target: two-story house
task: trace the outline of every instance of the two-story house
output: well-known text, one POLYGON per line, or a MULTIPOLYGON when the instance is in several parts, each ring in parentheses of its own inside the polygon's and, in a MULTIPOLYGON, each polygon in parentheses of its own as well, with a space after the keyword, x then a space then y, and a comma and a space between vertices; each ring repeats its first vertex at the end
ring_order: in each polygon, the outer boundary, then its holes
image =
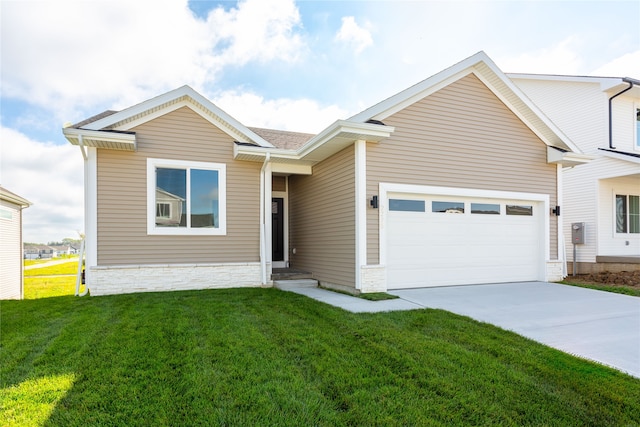
POLYGON ((573 269, 573 252, 572 227, 585 223, 585 243, 575 244, 577 273, 640 269, 640 80, 629 78, 509 74, 511 79, 584 153, 596 157, 593 161, 575 168, 565 168, 562 175, 564 204, 561 208, 569 271, 573 269))

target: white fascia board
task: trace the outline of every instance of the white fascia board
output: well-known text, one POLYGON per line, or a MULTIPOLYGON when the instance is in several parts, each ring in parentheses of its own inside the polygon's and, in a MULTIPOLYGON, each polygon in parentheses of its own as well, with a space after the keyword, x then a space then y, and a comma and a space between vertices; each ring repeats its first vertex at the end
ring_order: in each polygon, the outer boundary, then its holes
POLYGON ((359 139, 364 139, 368 141, 378 142, 383 139, 387 138, 395 131, 395 127, 368 123, 361 123, 348 120, 338 120, 314 137, 295 152, 302 158, 329 141, 334 138, 341 137, 341 135, 357 135, 362 138, 354 138, 354 140, 359 139))
MULTIPOLYGON (((558 82, 583 83, 597 85, 600 91, 614 94, 628 87, 628 83, 623 81, 624 77, 581 76, 559 75, 523 74, 516 73, 510 73, 506 75, 513 80, 532 80, 558 82)), ((628 94, 634 97, 634 89, 628 94)), ((638 86, 635 84, 634 88, 638 86)))
POLYGON ((190 87, 186 85, 150 99, 90 123, 83 127, 87 129, 97 130, 111 127, 115 124, 148 112, 153 109, 177 99, 187 94, 190 88, 190 87))
POLYGON ((364 122, 370 119, 382 120, 430 94, 435 92, 471 72, 471 68, 479 62, 484 61, 489 59, 485 52, 481 51, 474 55, 398 93, 350 118, 349 121, 364 122))
POLYGON ((270 154, 272 158, 277 157, 275 158, 290 160, 299 160, 300 156, 296 154, 296 152, 292 150, 273 148, 254 146, 250 146, 234 144, 234 159, 242 155, 255 156, 259 157, 263 159, 266 158, 267 154, 270 154))
POLYGON ((598 154, 599 154, 604 157, 608 157, 632 163, 639 164, 640 164, 640 158, 623 154, 616 153, 611 151, 599 150, 598 154))
POLYGON ((614 86, 622 83, 622 78, 616 77, 607 77, 585 76, 563 75, 539 74, 517 73, 505 73, 511 79, 517 80, 521 79, 526 80, 555 81, 583 83, 593 83, 600 84, 602 88, 614 86))
POLYGON ((363 122, 370 119, 382 120, 467 75, 472 73, 480 79, 503 102, 548 146, 559 145, 571 151, 580 153, 579 148, 549 119, 542 112, 496 65, 485 52, 481 51, 474 55, 381 102, 349 119, 353 121, 363 122))
POLYGON ((493 83, 484 69, 480 66, 474 74, 521 120, 548 146, 560 146, 563 148, 576 153, 582 153, 578 146, 567 137, 562 130, 555 125, 526 95, 516 84, 503 73, 491 59, 487 57, 483 62, 484 64, 498 80, 496 82, 499 86, 493 83))
POLYGON ((197 107, 192 109, 233 137, 241 140, 245 138, 263 147, 274 147, 268 142, 222 110, 206 98, 190 87, 186 85, 128 108, 86 125, 85 128, 95 130, 110 128, 121 130, 126 130, 164 114, 186 105, 197 107), (215 122, 207 116, 214 116, 215 122))
POLYGON ((237 145, 234 146, 234 159, 243 156, 249 156, 265 158, 267 153, 271 154, 271 159, 277 159, 293 161, 305 161, 305 157, 309 155, 322 146, 337 138, 353 139, 355 141, 361 139, 368 141, 378 142, 390 136, 395 129, 394 127, 367 123, 356 123, 348 121, 340 120, 335 122, 303 146, 296 150, 276 149, 262 147, 237 145))

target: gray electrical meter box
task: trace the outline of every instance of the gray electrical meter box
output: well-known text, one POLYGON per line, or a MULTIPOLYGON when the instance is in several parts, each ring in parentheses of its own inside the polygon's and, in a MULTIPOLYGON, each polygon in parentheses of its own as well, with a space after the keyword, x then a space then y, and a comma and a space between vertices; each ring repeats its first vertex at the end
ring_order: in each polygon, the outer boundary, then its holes
POLYGON ((585 242, 585 223, 583 222, 579 222, 577 223, 572 223, 571 227, 572 237, 572 242, 574 245, 577 244, 584 244, 585 242))

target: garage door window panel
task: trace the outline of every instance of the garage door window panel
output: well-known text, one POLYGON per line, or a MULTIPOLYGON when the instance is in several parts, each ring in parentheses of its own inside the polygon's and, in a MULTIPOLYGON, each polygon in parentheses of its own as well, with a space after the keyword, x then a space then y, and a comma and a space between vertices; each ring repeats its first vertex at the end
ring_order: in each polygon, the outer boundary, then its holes
POLYGON ((500 204, 478 203, 471 203, 471 213, 473 214, 496 215, 500 215, 500 204))
POLYGON ((395 199, 389 199, 389 210, 392 211, 417 212, 425 212, 425 200, 417 200, 395 199))
POLYGON ((465 213, 464 203, 462 202, 432 201, 432 212, 437 213, 465 213))
POLYGON ((529 205, 506 205, 506 215, 519 216, 533 216, 533 206, 529 205))

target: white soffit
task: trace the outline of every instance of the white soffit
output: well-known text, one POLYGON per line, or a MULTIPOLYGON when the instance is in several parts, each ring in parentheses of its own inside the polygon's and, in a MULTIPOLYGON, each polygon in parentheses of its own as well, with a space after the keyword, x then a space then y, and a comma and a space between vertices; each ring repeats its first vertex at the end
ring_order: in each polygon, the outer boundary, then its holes
POLYGON ((125 151, 136 151, 137 147, 137 142, 135 133, 129 132, 119 132, 81 129, 73 128, 63 128, 63 133, 66 139, 73 145, 125 151))

